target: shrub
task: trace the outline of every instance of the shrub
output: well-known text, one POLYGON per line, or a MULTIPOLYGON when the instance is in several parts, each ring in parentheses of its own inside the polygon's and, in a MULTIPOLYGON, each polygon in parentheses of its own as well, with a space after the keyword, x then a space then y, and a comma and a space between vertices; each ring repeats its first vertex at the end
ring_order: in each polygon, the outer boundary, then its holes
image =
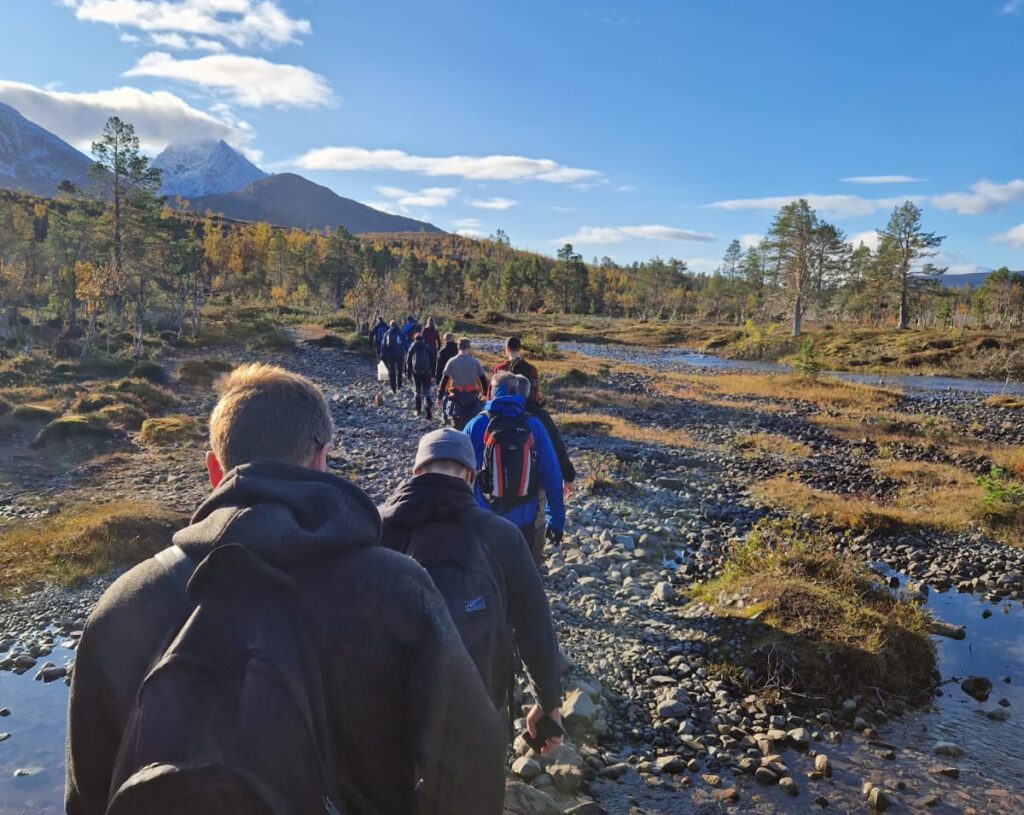
POLYGON ((821 367, 814 344, 810 338, 805 338, 801 344, 799 351, 793 363, 794 370, 801 376, 807 379, 814 380, 821 371, 821 367))
POLYGON ((61 411, 46 406, 34 404, 19 404, 10 412, 14 418, 25 421, 38 422, 50 422, 60 417, 61 411))
POLYGON ((95 350, 79 361, 77 371, 80 375, 106 377, 121 376, 126 374, 132 369, 132 362, 124 358, 112 356, 100 351, 95 350))
POLYGON ((110 438, 114 433, 104 418, 98 414, 62 416, 52 421, 40 430, 30 446, 36 449, 44 449, 62 445, 102 441, 110 438))
POLYGON ((87 394, 75 400, 71 406, 71 411, 76 414, 83 414, 94 413, 119 401, 116 395, 100 393, 98 394, 87 394))
POLYGON ((171 392, 164 388, 143 379, 123 379, 103 385, 103 392, 117 395, 122 399, 127 395, 149 413, 157 413, 178 403, 178 398, 171 392))
POLYGON ((157 384, 166 384, 169 380, 168 374, 165 368, 157 362, 145 360, 135 364, 130 373, 131 377, 148 381, 157 384))
POLYGON ((164 445, 196 439, 201 435, 201 429, 199 424, 194 418, 184 415, 174 415, 165 417, 146 419, 141 425, 140 441, 147 444, 164 445))
POLYGON ((183 383, 194 387, 209 388, 218 374, 230 372, 234 366, 225 360, 217 358, 206 358, 202 359, 192 359, 184 361, 179 367, 176 374, 178 380, 183 383))

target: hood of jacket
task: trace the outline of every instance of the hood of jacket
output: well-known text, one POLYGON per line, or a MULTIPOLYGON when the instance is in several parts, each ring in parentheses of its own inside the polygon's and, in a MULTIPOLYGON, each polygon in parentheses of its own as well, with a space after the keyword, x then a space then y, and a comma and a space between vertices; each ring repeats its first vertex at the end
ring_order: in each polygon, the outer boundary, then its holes
POLYGON ((379 541, 381 527, 379 514, 371 499, 360 489, 337 476, 284 462, 267 460, 244 465, 230 471, 193 516, 189 526, 175 534, 173 542, 194 557, 203 558, 216 546, 227 543, 241 543, 269 562, 281 568, 340 554, 353 549, 374 545, 379 541))
POLYGON ((477 505, 473 490, 462 479, 438 473, 426 473, 403 482, 380 509, 381 518, 385 524, 412 528, 428 522, 454 519, 477 505))
POLYGON ((493 390, 493 398, 486 403, 484 410, 487 412, 499 415, 512 417, 517 416, 525 411, 526 403, 524 397, 516 395, 514 396, 507 395, 507 391, 504 385, 502 385, 493 390))

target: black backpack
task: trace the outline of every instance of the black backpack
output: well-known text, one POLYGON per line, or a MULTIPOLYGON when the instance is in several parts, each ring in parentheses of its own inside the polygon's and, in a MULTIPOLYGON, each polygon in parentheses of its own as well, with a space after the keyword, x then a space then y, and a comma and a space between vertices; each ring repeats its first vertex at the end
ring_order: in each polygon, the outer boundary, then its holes
POLYGON ((509 620, 506 586, 503 571, 493 556, 475 535, 468 515, 461 520, 440 521, 412 530, 405 553, 417 561, 427 570, 444 599, 461 638, 496 706, 500 709, 507 706, 513 672, 514 649, 509 620))
POLYGON ((488 413, 489 422, 484 435, 483 466, 479 474, 479 483, 484 497, 495 512, 504 512, 528 500, 538 493, 537 455, 534 438, 525 412, 513 417, 488 413))
POLYGON ((414 373, 422 375, 433 373, 433 368, 431 364, 431 357, 429 349, 423 342, 413 344, 413 353, 412 368, 414 373))
MULTIPOLYGON (((330 769, 336 767, 329 732, 326 701, 310 616, 303 611, 301 593, 291 578, 237 543, 217 547, 196 569, 187 586, 196 608, 144 678, 125 728, 114 769, 109 815, 336 815, 338 797, 330 769)), ((191 565, 178 550, 178 562, 171 571, 186 574, 191 565)), ((168 566, 167 552, 158 557, 168 566)))
POLYGON ((395 356, 400 351, 401 343, 401 333, 399 329, 390 328, 384 335, 384 346, 391 356, 395 356))

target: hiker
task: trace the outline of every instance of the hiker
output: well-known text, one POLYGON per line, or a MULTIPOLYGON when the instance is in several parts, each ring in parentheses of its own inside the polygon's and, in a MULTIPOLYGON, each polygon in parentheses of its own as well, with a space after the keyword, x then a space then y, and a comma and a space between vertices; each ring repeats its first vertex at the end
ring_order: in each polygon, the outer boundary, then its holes
POLYGON ((409 379, 413 384, 415 392, 415 413, 418 417, 424 404, 427 420, 432 419, 432 400, 431 387, 434 373, 437 362, 435 350, 423 340, 422 334, 416 334, 406 358, 406 372, 409 379))
POLYGON ((427 324, 420 332, 426 345, 434 350, 435 354, 441 350, 441 337, 437 327, 435 317, 429 317, 427 324))
POLYGON ((502 370, 491 381, 492 398, 485 406, 483 412, 468 423, 464 431, 473 441, 479 473, 476 489, 478 503, 514 523, 527 541, 538 567, 542 565, 545 538, 556 544, 562 540, 565 521, 562 472, 550 437, 540 420, 527 413, 525 407, 528 391, 526 379, 502 370), (540 489, 545 494, 544 507, 546 533, 537 516, 541 513, 540 489))
POLYGON ((481 396, 488 388, 486 373, 477 359, 470 354, 471 342, 469 338, 463 337, 458 340, 457 354, 446 363, 439 385, 439 391, 448 394, 448 404, 451 420, 456 430, 462 430, 468 421, 478 414, 481 408, 481 396))
MULTIPOLYGON (((413 478, 402 483, 381 509, 383 527, 382 545, 413 557, 430 572, 445 599, 453 620, 500 713, 509 714, 514 680, 515 652, 521 655, 536 701, 526 717, 528 733, 536 737, 535 724, 545 713, 560 723, 561 689, 560 658, 547 599, 528 546, 516 526, 477 505, 472 487, 476 473, 476 458, 470 437, 448 427, 430 432, 421 438, 413 467, 413 478)), ((544 752, 554 748, 560 741, 554 738, 546 743, 544 752)))
POLYGON ((402 327, 402 333, 405 338, 407 347, 411 344, 413 336, 421 330, 418 322, 414 316, 410 315, 402 327))
POLYGON ((398 325, 397 321, 393 320, 388 329, 383 335, 380 346, 380 360, 384 362, 389 374, 389 383, 392 393, 396 393, 402 386, 403 365, 407 348, 404 336, 398 325))
MULTIPOLYGON (((506 361, 498 364, 492 369, 492 376, 502 371, 506 371, 523 376, 530 382, 530 396, 528 401, 538 404, 542 403, 540 391, 539 375, 536 368, 522 357, 522 340, 516 336, 511 336, 506 339, 505 347, 506 361)), ((492 394, 488 393, 488 399, 492 394)))
MULTIPOLYGON (((567 499, 574 490, 574 483, 576 479, 576 472, 561 434, 556 424, 547 410, 534 400, 527 398, 526 403, 526 410, 542 423, 550 438, 556 454, 562 472, 564 485, 563 492, 567 499)), ((528 379, 524 386, 531 387, 528 379)))
POLYGON ((502 812, 505 748, 501 722, 432 580, 417 564, 379 546, 380 517, 373 503, 358 487, 326 471, 333 430, 326 400, 310 380, 274 366, 252 363, 227 376, 211 418, 207 467, 213 491, 169 549, 133 568, 106 591, 87 621, 77 654, 68 717, 66 812, 70 815, 301 813, 491 813, 502 812))
POLYGON ((441 386, 444 369, 450 359, 458 354, 458 346, 452 333, 444 333, 444 345, 438 353, 435 375, 435 380, 438 384, 438 399, 442 421, 447 424, 449 419, 450 409, 449 404, 450 398, 446 389, 441 386))
POLYGON ((381 360, 381 344, 384 335, 387 331, 389 326, 379 314, 371 331, 371 342, 374 349, 376 351, 378 360, 381 360))

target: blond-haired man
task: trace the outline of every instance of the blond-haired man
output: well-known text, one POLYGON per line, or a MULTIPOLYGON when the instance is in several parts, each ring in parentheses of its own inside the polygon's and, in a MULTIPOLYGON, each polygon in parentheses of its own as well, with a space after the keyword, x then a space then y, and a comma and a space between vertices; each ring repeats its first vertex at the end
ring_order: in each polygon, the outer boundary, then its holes
MULTIPOLYGON (((152 782, 152 760, 122 783, 131 755, 145 755, 146 717, 156 718, 163 750, 188 757, 192 732, 210 737, 206 721, 160 720, 161 710, 146 706, 154 686, 175 689, 170 652, 212 633, 203 627, 204 604, 214 599, 220 612, 243 621, 264 619, 282 629, 277 607, 244 584, 251 574, 269 572, 292 587, 311 630, 285 629, 285 641, 312 643, 301 661, 317 684, 308 709, 323 712, 309 725, 330 747, 330 766, 324 766, 325 812, 382 813, 500 813, 503 790, 502 726, 429 575, 413 561, 378 546, 381 520, 371 499, 353 485, 327 472, 327 457, 334 430, 324 396, 309 380, 279 368, 260 364, 241 367, 226 377, 210 421, 210 448, 206 463, 213 492, 174 539, 175 557, 158 556, 135 567, 111 586, 90 616, 79 649, 72 683, 69 716, 66 804, 68 815, 101 815, 134 778, 152 782), (234 582, 233 591, 252 599, 244 609, 233 608, 216 589, 219 581, 234 582), (234 574, 222 564, 247 566, 234 574)), ((264 767, 302 771, 297 758, 280 748, 276 737, 286 738, 288 721, 274 721, 263 744, 236 744, 260 728, 258 711, 248 711, 223 734, 212 734, 220 749, 257 757, 264 767)), ((202 801, 189 812, 258 811, 224 801, 202 801)), ((297 666, 269 661, 270 671, 293 677, 297 666)), ((243 766, 236 777, 269 779, 243 766)), ((165 792, 175 792, 174 773, 164 774, 165 792)), ((202 699, 180 700, 186 709, 201 709, 202 699)), ((246 684, 226 700, 245 696, 246 684)), ((262 674, 249 672, 246 680, 260 681, 262 674)), ((171 693, 169 708, 177 710, 178 702, 171 693)), ((252 632, 258 650, 261 631, 252 632)))

